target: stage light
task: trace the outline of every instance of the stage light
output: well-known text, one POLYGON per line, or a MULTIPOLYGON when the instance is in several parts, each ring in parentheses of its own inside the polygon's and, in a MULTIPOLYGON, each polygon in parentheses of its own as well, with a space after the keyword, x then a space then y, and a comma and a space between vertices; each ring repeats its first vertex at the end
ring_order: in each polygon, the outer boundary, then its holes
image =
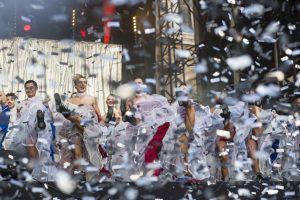
POLYGON ((31 29, 31 25, 28 24, 24 25, 24 29, 23 27, 24 31, 30 31, 31 29))
MULTIPOLYGON (((74 29, 76 16, 76 11, 74 8, 72 11, 72 16, 73 14, 72 19, 72 25, 74 29)), ((73 31, 74 31, 74 30, 73 29, 73 31)))
POLYGON ((86 37, 86 32, 84 30, 80 30, 80 34, 83 38, 86 37))
POLYGON ((137 25, 136 16, 134 16, 132 17, 133 21, 133 29, 136 34, 137 31, 137 25))

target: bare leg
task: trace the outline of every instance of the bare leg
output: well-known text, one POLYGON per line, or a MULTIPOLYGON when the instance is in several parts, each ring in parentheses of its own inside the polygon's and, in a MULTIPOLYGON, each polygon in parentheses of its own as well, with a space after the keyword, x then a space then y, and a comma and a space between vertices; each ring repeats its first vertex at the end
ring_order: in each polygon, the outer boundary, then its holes
MULTIPOLYGON (((226 150, 227 144, 227 140, 226 140, 219 138, 218 142, 217 143, 217 148, 218 150, 221 163, 222 164, 221 169, 222 176, 224 180, 228 177, 229 173, 228 166, 227 168, 228 160, 228 153, 226 150)), ((224 125, 224 130, 228 131, 230 132, 230 136, 229 140, 232 141, 234 137, 235 133, 235 129, 232 123, 228 121, 226 121, 224 125)))
MULTIPOLYGON (((187 138, 186 134, 181 134, 183 135, 179 136, 180 150, 183 153, 184 157, 184 162, 187 163, 188 163, 188 136, 187 138)), ((186 164, 186 170, 188 175, 188 167, 186 164)))
POLYGON ((74 148, 75 156, 75 160, 81 159, 82 157, 82 142, 80 137, 76 137, 75 142, 75 150, 74 148))
POLYGON ((254 128, 252 131, 253 136, 252 134, 251 136, 247 141, 247 145, 250 157, 252 159, 253 165, 253 169, 256 174, 259 174, 260 172, 259 166, 259 162, 255 155, 257 150, 257 141, 258 139, 261 135, 263 131, 261 127, 257 127, 259 128, 254 128))
POLYGON ((27 149, 29 157, 31 160, 35 160, 38 159, 39 155, 38 156, 38 151, 34 145, 32 146, 28 146, 27 149))
POLYGON ((257 149, 257 141, 253 140, 255 139, 250 138, 247 140, 247 144, 249 152, 250 158, 252 159, 253 165, 253 169, 256 174, 260 173, 259 164, 259 163, 258 159, 257 159, 255 154, 257 149))
POLYGON ((228 162, 228 156, 226 151, 227 141, 223 140, 220 139, 217 143, 217 147, 219 154, 220 160, 222 165, 221 167, 221 171, 223 179, 225 179, 229 174, 228 167, 226 166, 228 162))
POLYGON ((71 122, 75 124, 76 128, 77 127, 81 134, 83 134, 84 130, 84 129, 80 124, 81 118, 78 116, 72 116, 68 118, 71 122))

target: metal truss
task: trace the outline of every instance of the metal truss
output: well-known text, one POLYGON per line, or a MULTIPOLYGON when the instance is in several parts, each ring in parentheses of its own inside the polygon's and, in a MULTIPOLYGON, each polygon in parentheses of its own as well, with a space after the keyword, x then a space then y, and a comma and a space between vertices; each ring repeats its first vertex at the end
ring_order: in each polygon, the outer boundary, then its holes
POLYGON ((177 20, 170 20, 169 17, 178 14, 179 10, 179 1, 169 0, 164 0, 162 1, 156 0, 156 40, 156 67, 157 93, 160 93, 169 99, 174 101, 174 89, 179 86, 182 82, 185 83, 185 68, 187 61, 185 58, 179 58, 175 52, 179 49, 183 50, 183 41, 182 32, 178 24, 175 21, 177 20), (182 79, 179 79, 179 76, 182 76, 182 79))

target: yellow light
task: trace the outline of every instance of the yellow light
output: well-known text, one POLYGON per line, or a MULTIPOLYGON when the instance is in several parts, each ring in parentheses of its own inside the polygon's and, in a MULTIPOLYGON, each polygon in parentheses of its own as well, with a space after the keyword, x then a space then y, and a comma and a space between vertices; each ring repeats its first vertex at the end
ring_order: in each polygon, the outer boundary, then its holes
POLYGON ((72 12, 75 13, 75 10, 73 8, 72 12))
POLYGON ((74 20, 73 18, 72 23, 75 23, 75 19, 74 20))
POLYGON ((133 25, 136 25, 136 22, 134 22, 133 25))
POLYGON ((72 23, 72 26, 75 26, 75 23, 72 23))
POLYGON ((134 21, 136 18, 136 16, 133 16, 134 21))

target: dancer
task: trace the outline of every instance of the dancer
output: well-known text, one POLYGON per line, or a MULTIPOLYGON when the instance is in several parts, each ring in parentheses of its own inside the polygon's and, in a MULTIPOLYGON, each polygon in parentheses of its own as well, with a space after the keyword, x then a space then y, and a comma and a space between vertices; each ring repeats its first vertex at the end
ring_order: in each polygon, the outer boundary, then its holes
POLYGON ((223 102, 223 98, 217 98, 216 101, 219 104, 222 111, 221 114, 224 120, 224 124, 225 136, 219 131, 217 142, 217 150, 218 150, 221 163, 221 169, 222 179, 225 181, 229 179, 229 175, 231 176, 234 174, 241 176, 235 176, 241 179, 245 179, 243 169, 249 168, 248 164, 251 163, 247 161, 247 150, 245 141, 251 132, 252 131, 252 127, 256 119, 254 115, 250 113, 248 106, 245 102, 239 101, 233 105, 227 105, 223 102), (242 163, 242 166, 234 167, 230 165, 236 161, 242 163), (228 142, 233 142, 234 145, 230 146, 231 150, 227 149, 228 142))
MULTIPOLYGON (((55 93, 55 99, 57 106, 57 111, 63 114, 63 115, 67 120, 65 125, 71 128, 64 133, 63 133, 68 140, 75 145, 74 152, 76 161, 84 158, 100 170, 104 164, 104 159, 105 155, 101 155, 99 151, 99 145, 101 145, 101 138, 106 130, 106 127, 101 124, 101 115, 96 98, 86 94, 87 86, 87 80, 85 76, 78 74, 76 74, 73 79, 73 81, 76 90, 76 94, 71 97, 64 106, 61 100, 59 94, 55 93)), ((99 173, 91 175, 90 179, 91 177, 99 173)), ((79 164, 78 168, 82 169, 79 164)))
POLYGON ((106 100, 107 112, 104 116, 103 118, 105 122, 105 123, 108 127, 110 125, 115 126, 120 123, 120 122, 122 119, 121 112, 116 107, 116 100, 115 96, 111 94, 112 95, 107 96, 106 100))
POLYGON ((115 153, 112 159, 112 167, 116 175, 122 180, 135 180, 141 176, 158 176, 161 171, 161 167, 157 167, 154 169, 147 169, 147 165, 161 161, 159 152, 163 150, 166 139, 167 132, 170 130, 170 118, 174 116, 174 114, 166 98, 159 95, 149 95, 144 92, 145 86, 142 79, 138 78, 134 80, 135 94, 131 99, 127 100, 126 105, 127 110, 125 120, 116 127, 114 135, 111 140, 115 143, 115 153))
POLYGON ((27 80, 24 85, 26 94, 28 98, 24 100, 18 105, 17 112, 18 117, 16 122, 17 126, 14 126, 13 131, 16 131, 14 139, 14 143, 19 144, 23 144, 27 150, 29 157, 34 164, 33 167, 32 175, 35 179, 46 181, 54 179, 55 171, 56 169, 51 159, 50 154, 50 149, 52 138, 51 130, 51 126, 49 122, 52 122, 51 114, 48 109, 48 105, 45 105, 42 97, 36 95, 38 88, 37 83, 33 80, 27 80))

